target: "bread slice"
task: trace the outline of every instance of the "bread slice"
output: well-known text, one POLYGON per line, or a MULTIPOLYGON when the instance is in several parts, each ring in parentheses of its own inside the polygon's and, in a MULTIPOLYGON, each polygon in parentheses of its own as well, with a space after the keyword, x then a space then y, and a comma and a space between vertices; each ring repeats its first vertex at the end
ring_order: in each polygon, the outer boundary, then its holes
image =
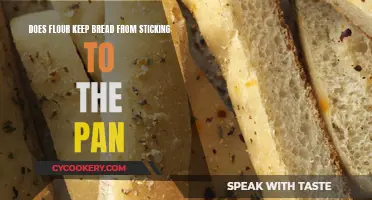
MULTIPOLYGON (((82 145, 82 153, 74 153, 74 122, 86 122, 90 124, 95 121, 101 121, 99 114, 84 114, 79 113, 79 109, 80 95, 78 90, 75 86, 75 82, 85 82, 89 80, 84 70, 84 67, 76 51, 73 43, 69 34, 28 34, 28 24, 39 24, 54 25, 61 24, 59 16, 56 11, 51 10, 25 15, 12 19, 10 23, 11 29, 15 44, 27 73, 32 88, 39 98, 44 116, 48 124, 55 146, 58 158, 62 160, 99 160, 99 155, 90 153, 90 141, 82 145)), ((90 180, 71 180, 65 180, 72 199, 93 199, 97 198, 98 192, 98 181, 90 180)))
MULTIPOLYGON (((100 0, 80 1, 56 1, 52 0, 51 3, 53 7, 60 15, 61 21, 63 24, 76 25, 100 25, 104 24, 104 1, 100 0)), ((101 43, 105 40, 103 34, 96 33, 92 33, 92 30, 89 30, 89 32, 84 34, 75 33, 71 33, 71 37, 86 68, 88 64, 87 61, 87 51, 84 47, 84 42, 96 42, 101 43)), ((101 75, 100 71, 98 67, 98 55, 96 52, 95 57, 95 68, 94 72, 90 74, 93 80, 97 81, 101 81, 101 75)))
POLYGON ((324 0, 329 3, 338 11, 344 15, 347 19, 349 21, 357 27, 358 27, 366 34, 371 38, 372 36, 372 27, 370 22, 372 21, 372 2, 369 0, 324 0))
POLYGON ((187 7, 193 12, 205 41, 222 67, 228 86, 229 91, 240 126, 248 143, 248 148, 252 162, 258 174, 309 175, 331 175, 342 174, 335 157, 336 153, 332 145, 328 140, 318 112, 316 108, 311 88, 306 82, 302 68, 298 62, 295 51, 291 40, 291 36, 282 20, 282 15, 277 1, 273 0, 253 1, 244 0, 239 2, 235 1, 223 0, 218 3, 213 1, 205 1, 183 0, 187 7))
MULTIPOLYGON (((368 38, 355 26, 349 23, 329 5, 321 1, 309 0, 296 0, 297 13, 298 17, 298 24, 301 40, 311 77, 326 124, 345 167, 351 175, 372 175, 372 156, 371 152, 372 146, 372 104, 371 100, 372 96, 372 40, 368 38)), ((365 189, 372 191, 371 179, 366 176, 360 176, 358 180, 359 184, 365 189)))
POLYGON ((10 67, 15 67, 15 63, 11 53, 9 47, 9 36, 5 33, 7 29, 1 7, 0 10, 0 44, 1 42, 0 51, 0 119, 0 182, 0 189, 1 199, 15 199, 26 200, 31 198, 41 191, 45 185, 41 177, 35 174, 33 162, 35 158, 32 154, 27 145, 24 131, 28 129, 24 125, 21 110, 18 102, 16 93, 17 89, 14 78, 10 72, 10 67))
MULTIPOLYGON (((282 19, 282 14, 277 1, 273 0, 250 1, 246 0, 242 1, 224 0, 218 1, 205 1, 183 0, 186 5, 194 15, 198 23, 201 32, 208 46, 223 69, 229 92, 239 124, 244 136, 252 163, 258 175, 336 175, 343 174, 336 159, 336 152, 328 139, 318 112, 311 88, 306 81, 302 68, 297 61, 296 53, 291 41, 291 36, 282 19)), ((337 194, 344 194, 344 185, 340 185, 337 194)))
POLYGON ((246 146, 243 139, 238 125, 233 112, 230 111, 221 99, 219 95, 212 85, 205 76, 201 76, 201 72, 199 67, 189 52, 188 38, 185 19, 181 14, 180 8, 176 1, 163 1, 163 3, 168 22, 171 26, 173 39, 181 69, 183 75, 191 106, 199 136, 202 144, 209 170, 212 175, 229 175, 254 174, 250 161, 247 157, 246 146), (232 162, 232 157, 234 157, 234 162, 232 162))
POLYGON ((63 180, 54 181, 49 184, 50 178, 45 176, 41 177, 34 174, 33 161, 46 159, 55 160, 57 156, 54 148, 53 141, 49 133, 49 129, 46 123, 43 119, 39 106, 35 106, 38 102, 37 98, 32 90, 24 69, 20 64, 21 63, 13 42, 6 17, 10 18, 23 12, 39 10, 41 5, 37 4, 32 4, 32 6, 25 6, 23 2, 4 2, 0 7, 0 30, 1 52, 0 56, 1 64, 2 80, 7 81, 3 85, 4 98, 8 97, 9 99, 2 102, 2 111, 10 110, 12 111, 3 113, 14 113, 19 117, 17 120, 17 126, 14 126, 12 119, 4 123, 6 132, 18 132, 22 129, 22 134, 12 134, 11 138, 4 138, 0 140, 4 142, 0 145, 6 149, 10 147, 16 151, 8 154, 10 160, 13 156, 15 160, 20 160, 15 167, 15 163, 8 160, 4 161, 2 165, 6 171, 3 171, 5 176, 2 180, 6 182, 2 189, 7 190, 0 192, 7 198, 8 196, 14 198, 18 195, 17 199, 28 199, 32 198, 36 200, 50 200, 56 197, 64 197, 68 198, 68 194, 66 186, 63 180), (8 187, 15 179, 18 183, 13 187, 8 187), (14 137, 22 137, 22 139, 14 140, 14 137), (33 162, 29 163, 28 155, 33 162), (13 91, 10 97, 8 91, 13 91), (33 188, 36 189, 32 191, 26 191, 33 188), (19 151, 24 148, 28 151, 19 151), (13 105, 9 104, 11 99, 13 105), (37 194, 41 189, 44 190, 37 194), (13 155, 17 154, 17 158, 13 155), (12 196, 8 195, 12 192, 12 196), (15 169, 20 168, 20 171, 15 169), (24 147, 23 143, 27 146, 24 147))
MULTIPOLYGON (((170 34, 120 33, 113 34, 105 34, 105 41, 113 44, 115 51, 114 70, 109 73, 102 73, 102 80, 106 82, 122 82, 122 89, 117 90, 124 96, 120 103, 124 112, 116 114, 101 114, 103 121, 124 121, 126 125, 126 147, 124 154, 111 154, 102 159, 117 160, 151 160, 159 167, 163 176, 187 174, 191 152, 191 129, 187 95, 174 48, 170 34)), ((183 199, 182 195, 173 182, 163 181, 109 181, 102 181, 100 187, 107 193, 102 193, 99 199, 183 199), (123 191, 131 191, 123 194, 123 191)), ((167 25, 161 1, 125 1, 121 2, 107 1, 105 5, 105 24, 115 25, 123 25, 123 18, 126 24, 136 25, 151 24, 167 25)))
MULTIPOLYGON (((172 31, 172 36, 189 98, 190 104, 194 118, 198 139, 200 138, 201 145, 200 152, 193 144, 192 149, 194 153, 191 158, 194 168, 192 172, 193 175, 207 174, 212 176, 211 184, 207 183, 193 182, 190 188, 194 195, 197 193, 204 194, 207 188, 218 188, 221 182, 215 175, 251 175, 256 174, 248 157, 247 148, 233 112, 226 106, 221 97, 208 78, 200 69, 200 65, 203 61, 198 62, 190 55, 190 49, 195 47, 189 45, 189 41, 186 21, 182 14, 179 6, 177 2, 172 0, 163 0, 164 9, 172 31)), ((224 191, 215 190, 215 195, 224 195, 224 191)), ((205 68, 210 67, 205 64, 205 68)))

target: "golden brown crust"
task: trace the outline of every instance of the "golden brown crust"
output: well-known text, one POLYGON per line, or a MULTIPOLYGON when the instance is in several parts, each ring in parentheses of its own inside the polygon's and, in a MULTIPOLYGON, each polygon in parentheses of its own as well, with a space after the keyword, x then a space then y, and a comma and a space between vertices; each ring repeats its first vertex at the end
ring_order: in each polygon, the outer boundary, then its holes
POLYGON ((45 188, 34 197, 33 200, 54 200, 53 193, 53 188, 51 184, 48 184, 45 188))
POLYGON ((187 61, 188 57, 182 55, 187 55, 189 50, 188 49, 188 43, 187 30, 185 24, 186 24, 181 12, 178 11, 178 5, 176 1, 168 0, 163 0, 163 6, 165 10, 166 17, 168 21, 168 24, 170 24, 172 33, 172 38, 178 58, 179 62, 181 66, 181 71, 185 82, 187 81, 185 76, 184 67, 183 67, 187 61))

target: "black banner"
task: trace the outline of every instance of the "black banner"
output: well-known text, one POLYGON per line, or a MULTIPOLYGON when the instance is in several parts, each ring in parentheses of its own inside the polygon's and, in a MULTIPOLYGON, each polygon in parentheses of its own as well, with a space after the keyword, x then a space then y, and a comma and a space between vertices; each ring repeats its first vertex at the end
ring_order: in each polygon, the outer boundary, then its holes
POLYGON ((160 175, 160 172, 152 162, 147 163, 140 161, 40 161, 36 163, 36 172, 41 175, 46 175, 56 178, 75 179, 84 177, 84 180, 89 179, 111 179, 132 180, 134 176, 136 180, 151 179, 155 181, 164 181, 171 180, 175 182, 182 193, 188 198, 204 198, 208 199, 219 198, 261 198, 263 195, 267 198, 346 198, 350 197, 358 199, 363 199, 372 198, 372 193, 366 192, 358 188, 355 184, 355 180, 363 180, 368 181, 372 180, 372 176, 352 176, 351 178, 344 176, 317 176, 305 175, 301 176, 269 175, 260 176, 252 175, 171 175, 166 178, 160 175), (189 187, 180 187, 186 183, 189 187))

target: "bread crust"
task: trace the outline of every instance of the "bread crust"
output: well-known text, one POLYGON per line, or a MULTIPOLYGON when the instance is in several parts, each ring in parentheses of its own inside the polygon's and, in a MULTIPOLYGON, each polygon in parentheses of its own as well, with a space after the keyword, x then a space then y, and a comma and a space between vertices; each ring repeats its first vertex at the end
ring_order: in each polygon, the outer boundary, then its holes
POLYGON ((285 22, 284 18, 283 11, 280 7, 280 0, 275 0, 277 5, 277 7, 279 10, 279 19, 280 17, 282 27, 286 30, 287 36, 287 40, 289 44, 290 48, 289 50, 290 50, 294 53, 296 62, 298 67, 297 69, 301 75, 301 77, 304 82, 304 88, 308 88, 311 94, 308 96, 311 101, 312 104, 318 108, 317 111, 317 116, 319 123, 320 121, 320 126, 323 131, 321 132, 325 133, 324 136, 331 151, 331 157, 333 164, 337 167, 338 171, 338 175, 344 175, 341 165, 340 157, 333 143, 332 138, 327 128, 324 120, 321 116, 320 111, 320 107, 319 103, 316 98, 316 94, 311 83, 311 79, 309 74, 305 72, 305 68, 300 66, 306 66, 306 62, 300 60, 298 54, 298 49, 301 49, 301 47, 296 47, 293 37, 292 33, 289 27, 285 22))
POLYGON ((297 48, 294 42, 292 33, 288 25, 285 23, 283 11, 280 7, 280 0, 275 0, 275 1, 277 5, 279 16, 281 22, 281 26, 286 30, 287 36, 287 41, 289 44, 289 50, 293 52, 295 56, 295 60, 297 64, 298 68, 296 68, 301 75, 301 77, 304 82, 304 88, 308 88, 311 94, 308 96, 311 101, 312 104, 318 108, 317 111, 317 117, 320 124, 321 129, 322 129, 328 145, 331 151, 331 157, 333 164, 337 167, 338 171, 338 175, 344 175, 341 165, 340 157, 334 145, 330 134, 327 128, 326 127, 324 119, 321 116, 319 108, 320 107, 318 102, 316 98, 316 95, 311 83, 309 74, 307 74, 302 66, 306 65, 305 62, 301 62, 298 56, 298 46, 297 48))
POLYGON ((301 77, 304 82, 304 88, 308 88, 311 94, 308 96, 310 99, 312 104, 318 108, 317 113, 317 117, 320 124, 321 129, 322 129, 328 145, 331 151, 331 157, 333 164, 337 167, 338 171, 338 175, 344 175, 341 165, 340 157, 333 143, 332 138, 327 128, 326 127, 324 120, 321 116, 319 108, 320 108, 319 102, 317 101, 315 92, 311 83, 310 76, 309 74, 305 72, 304 68, 300 66, 302 66, 306 65, 306 62, 301 61, 298 56, 298 47, 295 45, 292 33, 288 25, 285 23, 283 11, 280 7, 280 0, 275 0, 279 11, 279 19, 280 17, 282 27, 286 30, 287 36, 287 41, 289 44, 289 50, 290 50, 294 53, 296 62, 298 67, 297 69, 298 71, 301 75, 301 77))

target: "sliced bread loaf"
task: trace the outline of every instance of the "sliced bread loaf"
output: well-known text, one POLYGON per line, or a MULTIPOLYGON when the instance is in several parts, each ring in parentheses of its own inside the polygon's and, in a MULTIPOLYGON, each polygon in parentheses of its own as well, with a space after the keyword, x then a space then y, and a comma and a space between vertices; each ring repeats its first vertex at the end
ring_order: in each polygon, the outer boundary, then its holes
MULTIPOLYGON (((205 1, 183 0, 186 5, 194 15, 198 23, 201 32, 207 44, 222 68, 229 92, 239 124, 244 136, 252 163, 258 175, 341 175, 342 171, 339 166, 336 152, 330 141, 322 123, 310 85, 306 82, 304 73, 301 66, 298 62, 295 49, 292 43, 291 35, 283 21, 282 14, 278 2, 274 0, 244 1, 225 0, 221 1, 205 1)), ((345 194, 344 185, 339 185, 339 189, 336 193, 345 194)))
MULTIPOLYGON (((80 95, 78 90, 75 86, 75 82, 85 82, 89 80, 84 70, 84 67, 76 51, 72 40, 69 34, 54 34, 50 33, 42 34, 28 34, 28 25, 35 24, 56 25, 61 24, 59 16, 57 12, 53 10, 49 10, 25 15, 12 19, 10 23, 13 39, 27 73, 32 88, 40 100, 42 111, 47 122, 54 142, 58 158, 62 160, 99 160, 99 154, 94 154, 90 153, 90 142, 87 142, 82 145, 82 153, 74 153, 74 122, 86 122, 90 124, 95 121, 100 121, 100 114, 84 114, 79 113, 79 109, 80 95)), ((90 180, 74 180, 68 179, 66 183, 72 199, 93 199, 97 198, 98 192, 98 181, 90 180)))
MULTIPOLYGON (((298 23, 302 44, 311 78, 317 94, 319 104, 327 126, 335 145, 346 168, 351 175, 371 175, 372 173, 372 101, 372 40, 367 37, 355 26, 349 23, 329 5, 321 1, 311 0, 296 0, 298 23)), ((363 188, 372 191, 371 179, 366 176, 360 176, 357 180, 363 188)))
MULTIPOLYGON (((244 136, 252 163, 258 175, 343 175, 337 153, 331 141, 316 105, 316 100, 311 87, 297 58, 296 51, 292 41, 292 37, 282 17, 279 1, 273 0, 247 0, 237 1, 231 0, 209 1, 183 0, 184 3, 194 15, 206 43, 221 66, 239 124, 244 136)), ((334 193, 348 195, 344 184, 340 184, 334 193)))
POLYGON ((316 104, 311 88, 305 79, 302 68, 297 61, 296 53, 291 40, 291 36, 282 19, 282 14, 277 1, 271 0, 249 1, 251 0, 235 1, 231 0, 207 1, 183 0, 187 7, 193 12, 205 41, 222 67, 240 127, 248 144, 249 155, 258 174, 309 175, 332 175, 341 174, 341 170, 336 159, 336 152, 328 139, 315 104, 316 104))
POLYGON ((229 175, 254 174, 250 161, 247 157, 246 146, 233 112, 228 109, 213 86, 203 74, 193 57, 190 55, 187 31, 186 26, 186 22, 181 12, 177 2, 171 0, 167 1, 163 1, 163 3, 167 18, 172 30, 172 35, 178 58, 184 78, 185 83, 199 136, 202 144, 209 170, 211 175, 229 175))

